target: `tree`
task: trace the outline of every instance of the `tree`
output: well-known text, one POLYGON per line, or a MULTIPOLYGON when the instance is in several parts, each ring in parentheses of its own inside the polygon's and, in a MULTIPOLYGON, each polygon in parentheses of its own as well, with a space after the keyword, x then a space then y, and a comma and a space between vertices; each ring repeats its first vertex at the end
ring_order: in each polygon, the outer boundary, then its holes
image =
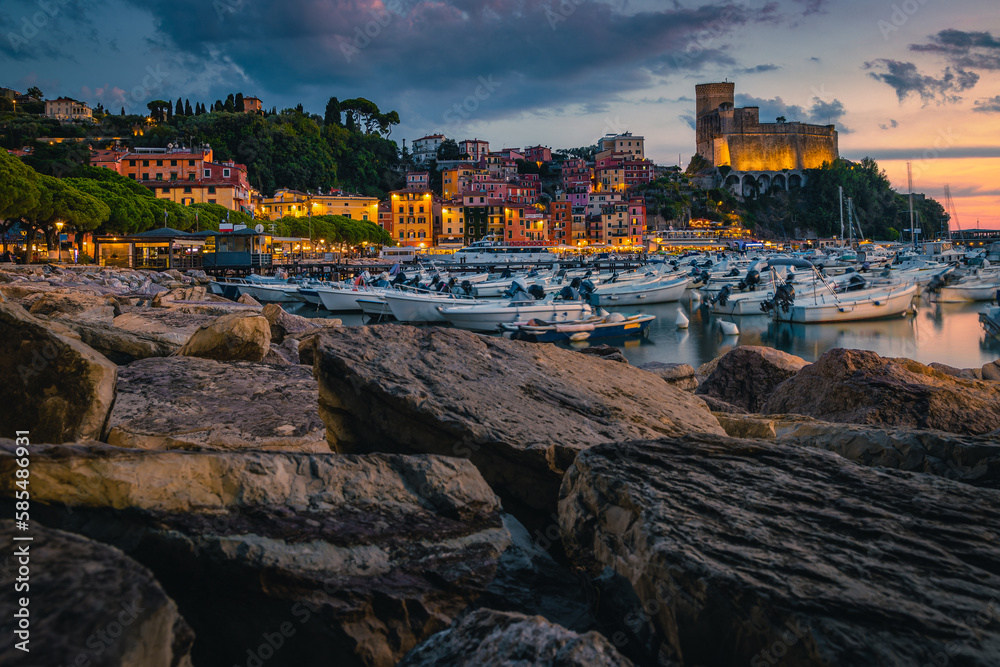
POLYGON ((184 115, 186 116, 190 116, 194 115, 189 100, 185 99, 184 111, 184 115))
POLYGON ((242 93, 237 93, 234 99, 234 107, 236 112, 244 112, 244 98, 242 93))
POLYGON ((226 99, 223 109, 225 112, 229 112, 231 113, 235 111, 235 102, 234 97, 231 92, 226 99))
POLYGON ((325 125, 341 125, 341 106, 337 97, 330 97, 325 109, 324 122, 325 125))
POLYGON ((174 115, 179 117, 184 115, 184 109, 181 97, 179 97, 176 103, 174 111, 174 115))
POLYGON ((123 105, 121 108, 120 115, 120 116, 124 117, 126 115, 125 112, 123 105))
POLYGON ((223 111, 223 105, 222 101, 217 99, 213 107, 213 112, 219 112, 223 111))
POLYGON ((32 86, 27 89, 26 94, 29 97, 37 101, 41 101, 45 98, 42 92, 37 86, 32 86))
POLYGON ((779 116, 775 119, 777 123, 782 124, 787 122, 787 120, 785 116, 779 116))
POLYGON ((150 117, 154 119, 157 122, 162 122, 167 119, 168 113, 171 108, 171 104, 164 100, 153 100, 146 105, 150 112, 150 117))
POLYGON ((460 158, 460 151, 457 142, 452 139, 445 139, 438 148, 437 153, 437 158, 439 161, 444 160, 456 160, 460 158))
POLYGON ((888 227, 886 230, 886 240, 893 242, 898 241, 901 236, 899 231, 892 227, 888 227))

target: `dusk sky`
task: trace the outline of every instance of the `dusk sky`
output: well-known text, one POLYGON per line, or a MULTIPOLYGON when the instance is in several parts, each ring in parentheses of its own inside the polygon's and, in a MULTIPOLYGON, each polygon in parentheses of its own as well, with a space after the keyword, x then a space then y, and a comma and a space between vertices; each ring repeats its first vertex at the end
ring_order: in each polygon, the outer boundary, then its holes
POLYGON ((406 141, 439 131, 457 140, 476 137, 490 141, 492 147, 542 145, 564 148, 593 144, 605 132, 629 131, 646 136, 647 156, 661 164, 687 163, 694 152, 694 84, 728 79, 737 83, 737 106, 760 105, 762 122, 778 117, 839 126, 841 155, 851 159, 874 156, 900 190, 906 192, 906 161, 913 162, 914 189, 943 200, 943 186, 950 183, 962 227, 1000 228, 1000 11, 995 0, 747 0, 728 3, 702 3, 683 0, 566 0, 562 3, 519 0, 285 0, 94 0, 89 2, 4 0, 0 9, 0 85, 22 90, 35 84, 50 98, 65 95, 115 110, 145 113, 147 100, 187 98, 209 104, 233 91, 258 96, 267 108, 302 105, 320 115, 329 96, 370 98, 384 110, 397 109, 402 120, 391 138, 406 141))

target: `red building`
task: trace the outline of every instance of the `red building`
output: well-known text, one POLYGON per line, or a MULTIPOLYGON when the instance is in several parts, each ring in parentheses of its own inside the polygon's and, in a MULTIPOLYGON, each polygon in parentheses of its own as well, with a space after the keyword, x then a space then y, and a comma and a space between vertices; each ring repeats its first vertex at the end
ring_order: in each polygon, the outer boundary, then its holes
POLYGON ((539 163, 552 162, 552 154, 550 148, 539 145, 539 146, 530 147, 525 149, 524 153, 526 161, 539 163))

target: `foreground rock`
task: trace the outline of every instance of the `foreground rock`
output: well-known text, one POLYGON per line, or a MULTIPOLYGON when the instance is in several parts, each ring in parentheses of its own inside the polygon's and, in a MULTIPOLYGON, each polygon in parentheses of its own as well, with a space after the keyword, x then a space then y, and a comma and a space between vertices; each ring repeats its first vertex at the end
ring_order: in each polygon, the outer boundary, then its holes
POLYGON ((619 629, 640 646, 645 632, 652 650, 645 661, 679 665, 736 664, 842 665, 935 664, 943 656, 952 664, 992 666, 1000 652, 1000 626, 995 592, 1000 584, 1000 562, 992 556, 1000 546, 1000 497, 996 492, 928 476, 882 471, 860 466, 831 453, 795 446, 696 434, 682 438, 599 446, 582 453, 565 477, 559 509, 563 541, 572 560, 595 576, 609 569, 629 583, 635 594, 633 613, 621 615, 619 629))
POLYGON ((278 304, 273 303, 264 306, 261 314, 266 318, 270 326, 272 343, 281 344, 287 337, 299 337, 317 331, 321 328, 306 318, 288 313, 278 304))
POLYGON ((641 369, 659 376, 666 382, 679 389, 687 391, 693 390, 698 387, 698 382, 695 376, 695 369, 688 364, 673 363, 650 362, 639 366, 641 369))
POLYGON ((595 632, 580 635, 548 622, 543 618, 483 609, 468 615, 448 629, 434 636, 413 650, 399 663, 399 667, 436 667, 442 665, 457 667, 497 667, 522 664, 544 667, 570 667, 631 666, 631 662, 621 656, 609 641, 595 632))
POLYGON ((244 361, 261 362, 270 350, 271 335, 268 320, 254 312, 226 314, 210 323, 199 328, 176 354, 180 355, 205 358, 220 361, 244 361))
POLYGON ((700 395, 706 395, 753 412, 759 411, 778 385, 793 376, 807 364, 805 360, 772 348, 757 346, 739 346, 726 354, 716 361, 714 369, 695 391, 700 395))
POLYGON ((110 417, 108 442, 115 446, 145 449, 201 448, 220 450, 254 449, 329 453, 323 421, 319 417, 317 384, 309 368, 298 366, 281 368, 244 362, 218 362, 206 359, 178 356, 139 361, 119 370, 118 396, 110 417))
MULTIPOLYGON (((152 570, 197 635, 191 658, 195 665, 243 665, 274 650, 267 637, 280 639, 280 665, 393 665, 422 640, 445 628, 488 584, 509 541, 496 497, 470 462, 440 457, 384 455, 363 457, 267 453, 140 452, 109 447, 40 446, 32 449, 32 518, 115 545, 152 570)), ((0 456, 0 493, 12 496, 15 463, 9 445, 0 456)))
POLYGON ((116 328, 140 335, 151 335, 165 340, 180 347, 185 344, 199 328, 214 321, 218 317, 209 315, 183 313, 173 309, 130 308, 125 310, 122 314, 116 317, 113 324, 116 328))
POLYGON ((100 296, 83 293, 47 293, 32 301, 30 311, 33 315, 65 319, 78 322, 89 322, 107 326, 111 326, 115 317, 121 313, 121 304, 114 296, 100 296))
POLYGON ((793 413, 816 417, 825 421, 932 429, 965 434, 984 434, 1000 429, 1000 384, 953 377, 912 360, 883 358, 873 352, 856 350, 834 349, 824 354, 816 363, 809 365, 777 389, 761 410, 765 414, 793 413))
POLYGON ((0 421, 11 430, 31 430, 32 442, 58 443, 80 439, 101 437, 114 399, 117 367, 105 357, 78 340, 56 332, 41 320, 31 315, 17 304, 3 303, 0 308, 0 421))
POLYGON ((390 327, 347 327, 319 336, 314 369, 320 385, 320 412, 327 425, 330 446, 345 452, 395 451, 436 453, 471 459, 500 496, 532 508, 553 511, 562 474, 579 452, 598 443, 697 432, 724 433, 702 401, 637 368, 557 348, 477 335, 462 330, 394 326, 390 327))
POLYGON ((159 335, 144 333, 134 333, 121 328, 92 324, 87 322, 64 321, 80 338, 82 342, 99 352, 118 365, 126 365, 136 360, 154 357, 166 357, 177 351, 181 346, 165 337, 159 335))
MULTIPOLYGON (((0 597, 0 624, 7 638, 0 646, 0 665, 94 665, 122 667, 191 667, 189 652, 195 637, 174 604, 147 569, 116 549, 77 535, 47 528, 37 523, 32 524, 32 542, 13 542, 14 538, 25 534, 16 530, 13 520, 2 520, 0 524, 0 539, 9 545, 27 546, 30 554, 30 588, 22 592, 29 596, 29 654, 14 647, 21 639, 14 634, 18 595, 11 593, 0 597)), ((8 561, 13 576, 15 557, 8 561)))

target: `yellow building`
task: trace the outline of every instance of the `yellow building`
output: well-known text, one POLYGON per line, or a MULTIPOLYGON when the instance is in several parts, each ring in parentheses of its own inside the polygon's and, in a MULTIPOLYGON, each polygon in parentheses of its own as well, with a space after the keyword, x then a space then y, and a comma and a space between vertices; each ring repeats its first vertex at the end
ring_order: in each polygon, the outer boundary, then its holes
POLYGON ((236 184, 218 184, 212 185, 194 182, 189 184, 177 183, 165 183, 161 186, 150 186, 157 198, 167 199, 182 205, 188 205, 198 203, 206 203, 217 204, 236 211, 243 210, 243 204, 246 200, 246 195, 240 192, 236 184))
POLYGON ((45 102, 45 116, 49 118, 54 118, 60 120, 93 120, 92 111, 87 104, 78 101, 71 98, 60 98, 53 100, 49 100, 45 102))
POLYGON ((456 200, 460 203, 443 202, 440 210, 441 228, 436 237, 436 245, 464 245, 465 223, 465 209, 460 200, 456 200))
POLYGON ((299 217, 310 215, 338 215, 357 220, 364 220, 378 224, 378 198, 358 195, 336 194, 313 194, 287 189, 280 189, 271 197, 265 197, 260 202, 259 212, 272 221, 286 216, 299 217))
POLYGON ((434 245, 433 227, 434 213, 433 191, 426 189, 406 189, 397 191, 391 192, 392 218, 392 235, 398 245, 428 248, 434 245))
POLYGON ((488 174, 487 170, 483 170, 470 166, 456 166, 458 167, 447 168, 442 170, 442 195, 444 199, 450 199, 460 195, 465 191, 469 189, 473 181, 473 177, 478 174, 488 174))
POLYGON ((599 151, 597 159, 604 154, 626 154, 638 159, 644 158, 644 136, 634 136, 629 132, 617 135, 609 134, 599 140, 599 151))

